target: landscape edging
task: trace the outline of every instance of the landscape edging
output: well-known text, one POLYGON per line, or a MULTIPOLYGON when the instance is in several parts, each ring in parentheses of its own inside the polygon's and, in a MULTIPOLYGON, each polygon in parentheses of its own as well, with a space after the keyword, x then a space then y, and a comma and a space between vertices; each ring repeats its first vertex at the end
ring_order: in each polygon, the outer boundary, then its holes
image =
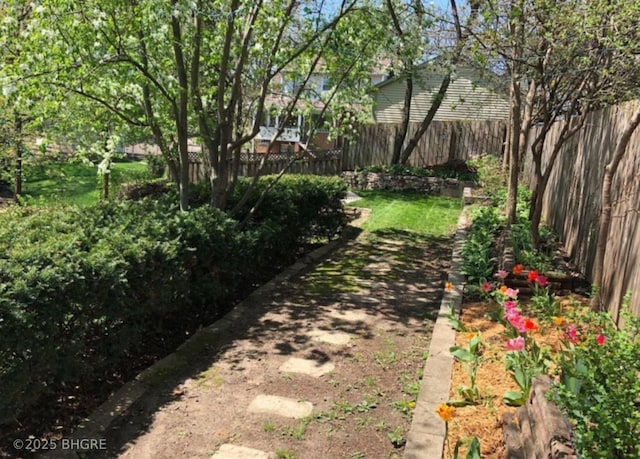
POLYGON ((436 415, 436 410, 439 405, 448 401, 451 384, 451 377, 454 358, 448 349, 455 344, 455 333, 448 321, 451 310, 455 311, 456 315, 460 316, 463 291, 466 280, 461 272, 462 260, 462 250, 468 229, 470 224, 464 207, 457 225, 448 280, 454 287, 450 290, 445 288, 437 318, 430 341, 428 356, 424 366, 423 376, 410 430, 407 435, 407 441, 404 453, 404 459, 438 459, 443 457, 446 434, 446 424, 436 415))

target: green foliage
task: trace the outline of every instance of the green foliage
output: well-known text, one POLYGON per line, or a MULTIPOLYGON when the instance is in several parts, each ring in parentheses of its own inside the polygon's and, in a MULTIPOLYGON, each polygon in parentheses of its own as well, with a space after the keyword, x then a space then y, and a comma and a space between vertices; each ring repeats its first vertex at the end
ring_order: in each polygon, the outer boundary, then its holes
POLYGON ((468 164, 476 170, 478 184, 483 188, 485 193, 491 197, 501 193, 506 193, 506 175, 500 160, 496 155, 483 155, 469 160, 468 164))
POLYGON ((148 173, 151 178, 160 178, 164 176, 167 166, 166 161, 162 155, 158 155, 148 154, 145 159, 146 160, 147 168, 148 173))
POLYGON ((462 440, 459 440, 456 442, 453 454, 453 459, 459 459, 459 449, 463 444, 468 443, 467 453, 465 457, 467 459, 481 459, 481 452, 480 443, 477 437, 473 437, 470 442, 466 442, 462 440))
POLYGON ((466 347, 454 346, 450 347, 450 352, 456 360, 462 363, 470 379, 470 386, 461 386, 456 388, 456 392, 461 398, 461 400, 451 400, 447 402, 448 405, 457 406, 463 406, 478 403, 482 397, 476 383, 477 377, 477 371, 480 365, 482 352, 482 341, 479 333, 474 333, 466 347))
MULTIPOLYGON (((275 259, 279 263, 292 261, 297 256, 297 250, 307 241, 330 239, 336 237, 346 224, 346 218, 341 200, 346 196, 346 185, 340 178, 293 174, 283 176, 266 194, 264 199, 250 218, 249 225, 256 240, 255 244, 259 249, 254 262, 261 266, 273 265, 275 259)), ((269 188, 275 176, 266 176, 260 178, 250 195, 249 201, 237 214, 240 222, 246 217, 265 189, 269 188)), ((250 180, 246 179, 239 182, 228 206, 232 209, 249 187, 250 180)))
POLYGON ((549 356, 549 349, 545 347, 540 347, 535 340, 525 337, 526 348, 521 351, 512 352, 508 352, 506 358, 506 368, 511 374, 514 380, 520 389, 519 391, 508 391, 503 395, 503 400, 507 405, 516 406, 520 406, 524 404, 528 398, 531 390, 533 379, 538 376, 547 374, 551 363, 549 356))
POLYGON ((640 319, 625 312, 623 326, 619 331, 606 313, 575 314, 574 323, 568 328, 564 349, 558 362, 560 381, 552 397, 554 401, 570 419, 573 426, 578 452, 585 458, 621 458, 640 457, 640 445, 637 440, 640 429, 640 412, 637 407, 640 390, 640 319))
MULTIPOLYGON (((491 206, 481 208, 472 216, 473 222, 463 249, 463 263, 462 272, 467 275, 469 282, 474 284, 482 281, 491 278, 496 269, 493 251, 493 245, 506 220, 502 214, 500 209, 504 208, 506 201, 506 189, 501 189, 493 195, 491 206)), ((530 223, 528 219, 529 202, 532 194, 526 187, 519 187, 518 191, 517 214, 516 224, 511 225, 510 243, 513 248, 516 262, 541 272, 547 272, 551 269, 554 253, 557 246, 558 238, 551 229, 545 228, 541 233, 543 243, 540 251, 534 249, 531 240, 530 223)))
POLYGON ((476 283, 485 279, 490 278, 495 271, 495 261, 493 255, 493 247, 494 241, 505 220, 501 214, 497 207, 483 207, 478 209, 473 217, 473 221, 462 250, 462 273, 466 275, 469 283, 476 283))
POLYGON ((336 233, 345 218, 338 207, 341 187, 336 183, 311 178, 285 183, 279 192, 280 202, 267 202, 270 215, 265 214, 247 230, 241 230, 238 222, 208 205, 180 213, 174 193, 157 200, 110 202, 84 207, 19 208, 0 214, 0 392, 0 423, 4 423, 36 405, 44 397, 64 387, 97 381, 110 371, 126 372, 132 359, 150 352, 165 352, 172 349, 194 330, 213 321, 228 309, 241 291, 272 274, 274 269, 295 257, 304 236, 336 233), (289 206, 288 195, 296 206, 289 206))
POLYGON ((466 326, 459 317, 456 312, 455 308, 451 307, 450 308, 447 318, 450 325, 455 331, 460 332, 467 332, 468 330, 466 326))
MULTIPOLYGON (((554 252, 557 247, 558 238, 552 230, 548 228, 541 228, 541 247, 537 251, 533 246, 531 236, 531 223, 525 216, 520 215, 516 224, 512 225, 511 230, 511 244, 514 250, 514 255, 517 262, 531 269, 536 269, 541 272, 547 272, 551 270, 553 266, 553 262, 554 252)), ((521 199, 518 204, 519 212, 525 209, 527 204, 526 199, 521 199)))
POLYGON ((399 448, 403 446, 406 442, 405 434, 404 430, 400 425, 393 430, 387 432, 388 437, 392 444, 395 448, 399 448))
POLYGON ((392 175, 405 175, 421 177, 427 177, 450 178, 466 181, 475 182, 478 180, 478 176, 474 168, 468 166, 464 163, 456 163, 454 164, 445 164, 440 166, 422 167, 417 167, 399 164, 389 165, 375 165, 364 167, 360 169, 368 172, 381 173, 386 173, 392 175))

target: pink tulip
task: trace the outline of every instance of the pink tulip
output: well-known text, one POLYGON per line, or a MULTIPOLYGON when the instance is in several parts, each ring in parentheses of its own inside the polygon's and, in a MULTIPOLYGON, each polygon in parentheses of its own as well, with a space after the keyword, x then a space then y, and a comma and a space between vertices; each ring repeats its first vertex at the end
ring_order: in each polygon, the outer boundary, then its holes
POLYGON ((513 309, 517 307, 517 303, 515 301, 511 300, 508 300, 503 303, 503 308, 504 306, 505 310, 509 310, 513 309))
POLYGON ((577 331, 574 325, 568 325, 566 333, 565 331, 564 337, 568 339, 572 344, 576 344, 578 340, 577 335, 577 331))
POLYGON ((506 296, 510 298, 517 298, 517 297, 519 293, 519 289, 516 289, 508 288, 505 293, 506 296))
POLYGON ((525 347, 525 341, 524 337, 520 336, 517 337, 512 339, 507 340, 506 344, 505 346, 507 351, 522 351, 525 347))
POLYGON ((525 319, 520 315, 520 312, 516 309, 509 309, 511 310, 506 310, 504 316, 507 321, 520 333, 526 333, 525 319))
POLYGON ((542 275, 538 275, 535 281, 540 287, 546 287, 549 283, 548 279, 546 276, 542 275))

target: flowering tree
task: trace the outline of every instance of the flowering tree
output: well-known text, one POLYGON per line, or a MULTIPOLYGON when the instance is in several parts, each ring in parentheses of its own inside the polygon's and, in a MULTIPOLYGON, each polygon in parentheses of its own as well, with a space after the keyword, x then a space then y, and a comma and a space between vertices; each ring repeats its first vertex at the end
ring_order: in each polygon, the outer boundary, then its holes
MULTIPOLYGON (((188 209, 189 139, 198 139, 205 145, 213 205, 224 209, 238 173, 232 169, 238 165, 232 158, 257 135, 268 97, 276 86, 276 77, 285 70, 300 73, 302 84, 285 111, 291 115, 312 74, 321 62, 335 62, 343 81, 369 63, 370 46, 339 48, 333 46, 341 23, 359 11, 357 0, 343 0, 330 10, 322 8, 323 2, 292 0, 261 1, 235 0, 208 1, 194 0, 189 2, 149 0, 126 2, 91 0, 77 4, 63 0, 41 0, 33 10, 32 19, 23 36, 20 79, 37 81, 60 100, 76 95, 105 110, 130 129, 145 133, 150 142, 158 146, 179 183, 181 209, 188 209), (344 57, 331 60, 328 55, 344 57)), ((340 89, 347 94, 351 87, 345 83, 340 89)), ((351 35, 356 38, 359 28, 351 28, 351 35)))

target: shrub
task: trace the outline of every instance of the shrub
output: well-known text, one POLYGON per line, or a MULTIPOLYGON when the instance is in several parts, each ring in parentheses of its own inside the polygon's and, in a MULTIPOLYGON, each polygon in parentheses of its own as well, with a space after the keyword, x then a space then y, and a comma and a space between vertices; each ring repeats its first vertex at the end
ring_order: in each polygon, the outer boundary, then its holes
POLYGON ((442 164, 425 167, 417 167, 397 164, 393 165, 374 165, 365 167, 361 169, 368 172, 379 173, 386 173, 392 175, 407 175, 421 177, 453 178, 458 180, 476 182, 478 178, 475 168, 460 160, 442 164))
POLYGON ((501 161, 497 156, 488 154, 475 157, 469 161, 469 165, 475 169, 477 173, 477 180, 480 186, 484 189, 489 197, 502 192, 506 194, 506 176, 501 161))
POLYGON ((118 198, 126 200, 139 200, 146 197, 150 197, 159 198, 168 193, 175 188, 172 183, 165 180, 156 180, 146 181, 136 181, 123 184, 118 193, 118 198))
POLYGON ((214 319, 239 283, 237 272, 248 260, 242 258, 244 240, 235 222, 214 209, 203 208, 189 213, 180 213, 166 203, 146 200, 139 203, 109 204, 81 211, 74 208, 43 211, 18 218, 7 218, 1 236, 3 256, 0 260, 0 287, 3 293, 0 303, 0 354, 0 386, 11 393, 0 401, 0 419, 4 420, 37 402, 39 398, 61 387, 92 379, 106 370, 122 365, 130 355, 140 355, 145 345, 161 339, 172 342, 183 337, 185 330, 214 319))
POLYGON ((293 176, 284 180, 272 190, 247 231, 220 210, 204 206, 185 212, 179 212, 175 193, 153 200, 108 202, 92 207, 60 207, 49 209, 17 209, 0 214, 0 392, 0 424, 8 422, 38 404, 43 398, 65 387, 97 382, 106 372, 128 372, 131 361, 141 356, 169 351, 185 338, 185 334, 211 322, 228 310, 239 295, 247 292, 246 286, 268 277, 275 268, 293 259, 305 237, 336 234, 344 220, 340 200, 345 186, 340 180, 293 176))
MULTIPOLYGON (((341 199, 346 196, 346 184, 340 178, 293 174, 284 176, 267 193, 264 200, 250 218, 249 227, 254 230, 260 228, 255 237, 259 238, 258 246, 262 248, 261 260, 268 264, 273 261, 268 259, 274 256, 281 261, 289 262, 295 257, 297 248, 303 245, 305 241, 317 239, 334 238, 347 223, 341 199)), ((260 178, 247 203, 238 213, 238 219, 243 221, 262 193, 272 183, 273 175, 260 178)), ((233 208, 251 184, 247 178, 237 184, 234 195, 230 201, 229 207, 233 208)))
POLYGON ((493 255, 493 247, 494 241, 505 220, 497 207, 481 207, 477 212, 473 218, 473 222, 462 250, 462 273, 466 275, 469 283, 476 283, 485 279, 490 278, 495 270, 495 259, 493 255))
POLYGON ((640 348, 637 343, 640 332, 640 318, 626 314, 624 327, 618 330, 607 313, 576 314, 575 321, 568 328, 565 340, 565 346, 558 363, 560 381, 553 396, 554 400, 571 421, 574 431, 577 450, 585 458, 621 458, 640 457, 640 445, 637 440, 640 429, 640 412, 637 407, 640 390, 640 348))
POLYGON ((167 164, 163 156, 154 154, 148 154, 145 158, 147 165, 147 170, 151 178, 160 178, 164 176, 166 170, 167 164))

